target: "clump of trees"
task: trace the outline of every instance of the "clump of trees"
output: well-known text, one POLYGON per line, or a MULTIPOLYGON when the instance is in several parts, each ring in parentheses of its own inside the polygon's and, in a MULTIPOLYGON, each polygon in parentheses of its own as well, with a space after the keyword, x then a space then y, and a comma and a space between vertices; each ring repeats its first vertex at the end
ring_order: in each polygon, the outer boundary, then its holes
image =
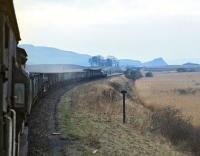
POLYGON ((129 68, 124 72, 126 73, 124 73, 127 78, 129 79, 136 80, 142 78, 143 76, 140 70, 141 69, 136 68, 136 69, 131 68, 133 69, 129 68))
POLYGON ((145 77, 153 77, 153 73, 151 72, 147 72, 145 75, 145 77))
POLYGON ((188 71, 184 68, 179 68, 178 67, 177 72, 186 72, 188 71))
POLYGON ((177 72, 195 72, 195 69, 189 68, 179 68, 178 67, 177 72))
POLYGON ((119 61, 114 56, 110 56, 106 58, 105 58, 101 56, 94 56, 90 58, 89 61, 90 65, 93 67, 114 67, 112 66, 116 67, 119 67, 119 61))

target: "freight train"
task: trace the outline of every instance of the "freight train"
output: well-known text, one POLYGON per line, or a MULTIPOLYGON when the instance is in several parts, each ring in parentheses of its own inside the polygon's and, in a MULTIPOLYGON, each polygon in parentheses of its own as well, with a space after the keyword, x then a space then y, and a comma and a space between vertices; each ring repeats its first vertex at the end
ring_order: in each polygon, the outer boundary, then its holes
POLYGON ((28 145, 27 137, 28 135, 28 118, 30 115, 32 105, 42 96, 42 94, 52 87, 59 84, 64 84, 70 81, 103 77, 107 76, 99 69, 94 69, 88 68, 78 72, 66 72, 52 73, 44 72, 46 73, 38 72, 30 73, 26 72, 25 68, 27 60, 27 54, 25 50, 18 47, 18 43, 20 40, 20 35, 16 18, 13 2, 12 0, 0 0, 0 156, 23 156, 27 155, 28 145))

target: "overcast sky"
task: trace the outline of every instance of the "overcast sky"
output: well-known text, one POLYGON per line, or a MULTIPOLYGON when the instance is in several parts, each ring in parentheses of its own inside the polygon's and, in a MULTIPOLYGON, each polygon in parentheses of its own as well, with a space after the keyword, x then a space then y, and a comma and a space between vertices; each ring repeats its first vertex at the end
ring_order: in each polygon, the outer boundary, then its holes
POLYGON ((187 58, 200 58, 200 0, 14 0, 22 39, 21 43, 29 43, 37 45, 50 46, 66 50, 70 50, 93 55, 100 54, 104 56, 113 55, 119 58, 140 59, 138 60, 144 61, 159 57, 163 57, 170 63, 176 60, 181 60, 187 58))

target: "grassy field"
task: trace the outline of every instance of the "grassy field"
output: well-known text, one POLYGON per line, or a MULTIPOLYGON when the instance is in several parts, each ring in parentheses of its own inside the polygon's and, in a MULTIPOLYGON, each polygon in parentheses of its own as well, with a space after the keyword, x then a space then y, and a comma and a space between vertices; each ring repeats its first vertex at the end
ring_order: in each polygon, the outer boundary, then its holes
POLYGON ((101 80, 81 85, 66 93, 63 97, 59 105, 57 116, 59 130, 62 134, 62 138, 68 142, 64 150, 65 155, 76 156, 88 156, 92 155, 103 156, 178 156, 190 155, 178 152, 174 146, 169 143, 165 138, 151 134, 148 130, 150 122, 150 118, 151 112, 139 103, 133 91, 134 87, 133 83, 129 81, 124 77, 116 77, 114 78, 101 80), (122 125, 122 98, 120 94, 121 89, 125 89, 129 91, 127 102, 127 123, 122 125))
POLYGON ((152 109, 159 109, 167 106, 171 106, 175 107, 179 109, 188 117, 192 117, 192 121, 193 125, 198 126, 200 126, 200 73, 155 73, 153 78, 143 78, 139 80, 136 82, 136 86, 137 92, 139 97, 146 106, 152 109))

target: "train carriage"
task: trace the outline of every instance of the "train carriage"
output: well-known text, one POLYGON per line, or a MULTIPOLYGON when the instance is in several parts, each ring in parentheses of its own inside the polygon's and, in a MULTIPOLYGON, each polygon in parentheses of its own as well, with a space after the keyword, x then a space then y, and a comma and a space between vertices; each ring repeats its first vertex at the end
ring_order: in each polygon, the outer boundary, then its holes
POLYGON ((26 108, 27 108, 26 104, 28 99, 26 95, 28 87, 28 76, 23 69, 26 61, 26 55, 22 49, 18 49, 17 45, 20 40, 20 36, 12 0, 0 0, 0 151, 1 155, 6 156, 13 156, 17 155, 20 147, 20 141, 22 130, 22 126, 24 123, 24 114, 26 108))
POLYGON ((70 66, 70 68, 65 68, 61 65, 60 71, 56 69, 59 65, 54 67, 54 71, 49 72, 45 71, 27 73, 25 69, 26 69, 27 54, 25 50, 21 48, 17 47, 17 45, 20 40, 20 36, 12 0, 0 0, 0 156, 27 156, 28 144, 27 140, 28 132, 28 118, 31 112, 31 108, 34 103, 50 88, 63 85, 73 81, 78 81, 93 78, 99 78, 104 76, 101 69, 83 69, 82 67, 79 69, 74 69, 74 66, 70 66))

